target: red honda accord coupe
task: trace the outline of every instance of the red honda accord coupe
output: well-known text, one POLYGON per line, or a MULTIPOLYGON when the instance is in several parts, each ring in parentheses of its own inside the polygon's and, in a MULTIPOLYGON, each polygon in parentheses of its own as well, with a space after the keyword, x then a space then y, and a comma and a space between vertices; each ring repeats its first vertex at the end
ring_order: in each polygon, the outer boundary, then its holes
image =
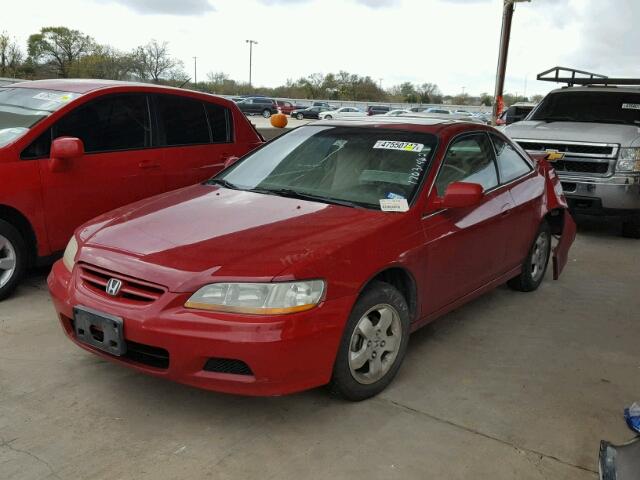
POLYGON ((144 200, 100 217, 78 229, 47 281, 63 328, 70 339, 88 351, 146 373, 206 389, 248 395, 280 395, 329 384, 334 392, 354 401, 378 394, 393 380, 405 356, 410 332, 506 281, 514 290, 533 291, 542 283, 552 251, 555 279, 561 273, 576 232, 557 177, 544 159, 535 160, 492 127, 450 120, 373 117, 370 121, 321 122, 294 130, 250 153, 207 182, 144 200))

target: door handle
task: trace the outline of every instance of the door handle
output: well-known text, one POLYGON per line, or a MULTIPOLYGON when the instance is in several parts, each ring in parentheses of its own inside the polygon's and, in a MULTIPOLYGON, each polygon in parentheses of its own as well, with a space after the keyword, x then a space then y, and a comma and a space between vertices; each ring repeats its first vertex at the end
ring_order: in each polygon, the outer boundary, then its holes
POLYGON ((511 214, 512 206, 511 204, 505 204, 501 209, 501 211, 500 216, 505 217, 511 214))
POLYGON ((137 165, 142 169, 149 169, 160 168, 160 164, 154 161, 142 161, 137 165))

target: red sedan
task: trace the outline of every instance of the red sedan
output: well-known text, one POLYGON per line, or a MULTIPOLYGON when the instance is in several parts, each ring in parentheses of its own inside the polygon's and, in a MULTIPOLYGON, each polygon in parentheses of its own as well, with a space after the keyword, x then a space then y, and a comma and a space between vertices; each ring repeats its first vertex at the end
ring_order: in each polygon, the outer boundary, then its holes
POLYGON ((25 269, 36 262, 43 263, 62 251, 76 228, 97 215, 150 196, 200 182, 219 172, 229 158, 243 155, 264 142, 235 104, 220 97, 174 88, 153 85, 99 80, 43 80, 16 84, 0 88, 0 300, 8 296, 18 284, 25 269))
POLYGON ((377 394, 393 380, 404 358, 410 333, 436 318, 505 282, 518 291, 533 291, 542 283, 551 255, 556 279, 564 266, 576 231, 555 173, 544 160, 534 160, 497 130, 482 125, 436 119, 375 119, 368 121, 322 122, 299 128, 256 150, 209 181, 128 206, 98 218, 79 229, 47 280, 61 324, 70 339, 86 350, 146 373, 210 390, 253 395, 281 395, 330 383, 333 391, 353 401, 377 394), (553 235, 560 237, 554 249, 553 235))

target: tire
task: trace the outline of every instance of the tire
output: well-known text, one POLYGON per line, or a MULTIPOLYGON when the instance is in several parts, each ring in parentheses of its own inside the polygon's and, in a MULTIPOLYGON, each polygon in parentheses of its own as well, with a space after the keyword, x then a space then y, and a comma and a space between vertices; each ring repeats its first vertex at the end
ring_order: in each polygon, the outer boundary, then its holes
POLYGON ((640 217, 636 218, 630 219, 624 221, 622 225, 622 235, 627 238, 640 239, 640 217))
POLYGON ((548 223, 544 220, 541 224, 529 253, 523 264, 521 274, 514 278, 508 281, 508 286, 517 291, 526 292, 535 291, 539 287, 543 280, 546 272, 551 254, 551 231, 548 223))
POLYGON ((382 282, 376 281, 363 292, 353 308, 346 325, 337 355, 329 388, 331 393, 351 401, 360 401, 376 395, 385 389, 396 375, 406 354, 409 336, 410 324, 407 302, 401 293, 392 285, 382 282), (384 334, 379 327, 383 316, 387 319, 388 326, 384 334))
POLYGON ((304 119, 304 115, 299 113, 299 114, 296 115, 296 117, 298 120, 302 120, 304 119))
POLYGON ((270 118, 271 116, 272 115, 270 110, 266 109, 264 111, 263 109, 262 116, 265 118, 270 118))
POLYGON ((0 219, 0 301, 8 297, 16 288, 24 274, 28 261, 27 249, 24 240, 18 230, 10 224, 0 219))
POLYGON ((327 120, 331 120, 334 118, 330 115, 327 115, 322 119, 327 120))

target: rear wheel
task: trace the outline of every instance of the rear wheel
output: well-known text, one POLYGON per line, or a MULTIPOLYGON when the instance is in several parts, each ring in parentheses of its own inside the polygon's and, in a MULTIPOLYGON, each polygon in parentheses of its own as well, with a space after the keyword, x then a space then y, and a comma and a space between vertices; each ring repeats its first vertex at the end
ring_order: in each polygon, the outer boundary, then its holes
POLYGON ((265 118, 270 118, 271 116, 272 115, 270 110, 266 109, 262 112, 262 116, 265 118))
POLYGON ((508 285, 515 290, 525 292, 535 291, 543 281, 547 268, 551 252, 551 233, 549 225, 546 221, 543 221, 533 244, 528 255, 523 264, 521 274, 509 281, 508 285))
POLYGON ((382 282, 375 282, 364 292, 356 303, 345 328, 334 367, 330 388, 333 393, 352 401, 359 401, 376 395, 386 388, 396 375, 405 356, 409 337, 409 315, 407 303, 402 294, 392 285, 382 282))
POLYGON ((27 251, 25 245, 24 240, 18 231, 10 224, 0 219, 0 301, 6 298, 13 292, 17 286, 26 269, 27 259, 27 251))
POLYGON ((296 117, 298 120, 302 120, 304 119, 304 115, 300 113, 298 113, 296 117))
POLYGON ((326 120, 330 120, 334 118, 330 115, 327 115, 323 118, 326 120))
POLYGON ((640 239, 640 217, 629 219, 624 221, 622 227, 622 236, 629 238, 640 239))

